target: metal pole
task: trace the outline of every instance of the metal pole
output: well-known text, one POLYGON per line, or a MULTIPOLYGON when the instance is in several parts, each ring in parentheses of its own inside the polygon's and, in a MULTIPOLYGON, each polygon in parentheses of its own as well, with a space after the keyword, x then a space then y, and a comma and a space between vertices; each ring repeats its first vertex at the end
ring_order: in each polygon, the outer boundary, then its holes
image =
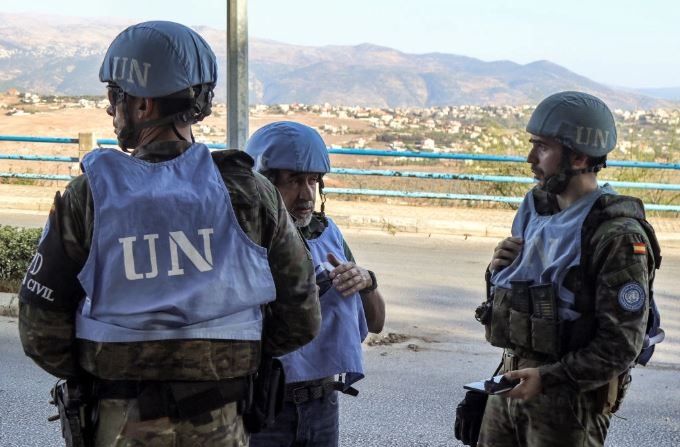
POLYGON ((227 0, 227 148, 243 149, 248 135, 249 104, 248 91, 248 40, 247 17, 247 0, 227 0))

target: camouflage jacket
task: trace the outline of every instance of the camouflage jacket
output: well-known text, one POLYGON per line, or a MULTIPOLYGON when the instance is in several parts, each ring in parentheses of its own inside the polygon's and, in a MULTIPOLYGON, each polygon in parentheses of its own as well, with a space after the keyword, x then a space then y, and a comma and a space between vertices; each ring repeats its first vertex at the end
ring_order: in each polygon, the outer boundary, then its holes
MULTIPOLYGON (((630 368, 641 351, 647 323, 651 285, 660 260, 658 244, 652 228, 646 221, 642 202, 636 198, 619 195, 602 195, 594 205, 583 225, 581 267, 568 273, 564 284, 577 295, 577 304, 584 315, 570 330, 572 348, 556 362, 539 367, 542 385, 545 390, 558 386, 566 386, 581 392, 597 389, 630 368), (645 294, 644 305, 639 309, 626 310, 625 289, 632 286, 645 294)), ((534 188, 534 198, 537 211, 542 214, 550 214, 559 211, 554 196, 534 188)))
MULTIPOLYGON (((172 340, 125 343, 99 343, 75 338, 75 313, 85 294, 76 278, 88 256, 92 239, 94 211, 92 197, 86 176, 82 175, 71 181, 62 195, 57 193, 38 251, 42 264, 36 276, 29 270, 20 294, 19 332, 25 353, 47 372, 64 378, 78 375, 83 370, 99 378, 137 380, 215 380, 246 375, 254 372, 259 364, 260 350, 264 349, 273 355, 281 355, 299 348, 315 336, 320 326, 320 311, 310 254, 304 241, 290 219, 280 195, 266 179, 252 170, 252 158, 239 150, 213 152, 212 156, 228 189, 237 220, 249 238, 259 245, 267 248, 269 262, 276 289, 276 300, 271 303, 264 329, 266 336, 262 342, 196 339, 192 340, 172 340), (48 287, 51 291, 48 299, 44 296, 48 287), (31 280, 34 287, 26 287, 31 280)), ((154 143, 138 149, 131 155, 153 163, 174 158, 190 146, 185 142, 154 143)))

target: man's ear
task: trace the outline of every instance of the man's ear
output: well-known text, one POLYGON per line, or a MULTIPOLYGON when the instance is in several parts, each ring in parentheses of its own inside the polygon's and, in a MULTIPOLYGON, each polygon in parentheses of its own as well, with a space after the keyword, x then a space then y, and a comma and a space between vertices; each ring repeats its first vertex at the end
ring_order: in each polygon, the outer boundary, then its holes
POLYGON ((135 107, 135 111, 139 119, 149 119, 154 112, 155 108, 155 101, 151 98, 136 98, 135 107))
POLYGON ((589 156, 578 152, 572 152, 571 159, 571 164, 573 169, 583 169, 588 167, 589 156))

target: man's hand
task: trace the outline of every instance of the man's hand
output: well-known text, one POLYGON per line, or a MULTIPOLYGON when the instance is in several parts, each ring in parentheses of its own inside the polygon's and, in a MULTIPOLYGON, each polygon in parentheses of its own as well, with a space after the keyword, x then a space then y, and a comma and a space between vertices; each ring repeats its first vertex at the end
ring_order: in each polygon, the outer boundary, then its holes
POLYGON ((542 389, 541 379, 538 368, 527 368, 513 371, 504 374, 509 380, 519 379, 520 383, 511 390, 501 395, 504 397, 513 398, 524 400, 529 400, 541 393, 542 389))
POLYGON ((330 253, 326 256, 328 260, 334 268, 329 274, 334 287, 344 296, 349 296, 366 288, 372 285, 373 281, 367 270, 357 265, 353 262, 348 262, 342 263, 334 254, 330 253))
POLYGON ((493 256, 490 265, 490 271, 498 271, 511 264, 519 255, 521 251, 524 239, 515 237, 509 237, 499 242, 499 243, 494 250, 493 256))

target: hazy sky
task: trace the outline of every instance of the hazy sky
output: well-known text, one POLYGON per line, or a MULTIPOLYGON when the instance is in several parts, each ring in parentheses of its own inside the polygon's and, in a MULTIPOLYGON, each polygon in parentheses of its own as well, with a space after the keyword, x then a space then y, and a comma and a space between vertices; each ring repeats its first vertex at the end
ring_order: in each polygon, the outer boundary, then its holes
MULTIPOLYGON (((507 60, 523 64, 544 59, 555 63, 595 81, 615 86, 638 87, 680 87, 680 2, 674 0, 341 0, 248 0, 249 36, 302 45, 351 45, 371 43, 394 48, 407 53, 439 52, 469 56, 486 61, 507 60)), ((226 0, 95 0, 28 0, 3 2, 2 12, 38 12, 95 17, 112 16, 137 20, 162 19, 226 29, 226 0)))

